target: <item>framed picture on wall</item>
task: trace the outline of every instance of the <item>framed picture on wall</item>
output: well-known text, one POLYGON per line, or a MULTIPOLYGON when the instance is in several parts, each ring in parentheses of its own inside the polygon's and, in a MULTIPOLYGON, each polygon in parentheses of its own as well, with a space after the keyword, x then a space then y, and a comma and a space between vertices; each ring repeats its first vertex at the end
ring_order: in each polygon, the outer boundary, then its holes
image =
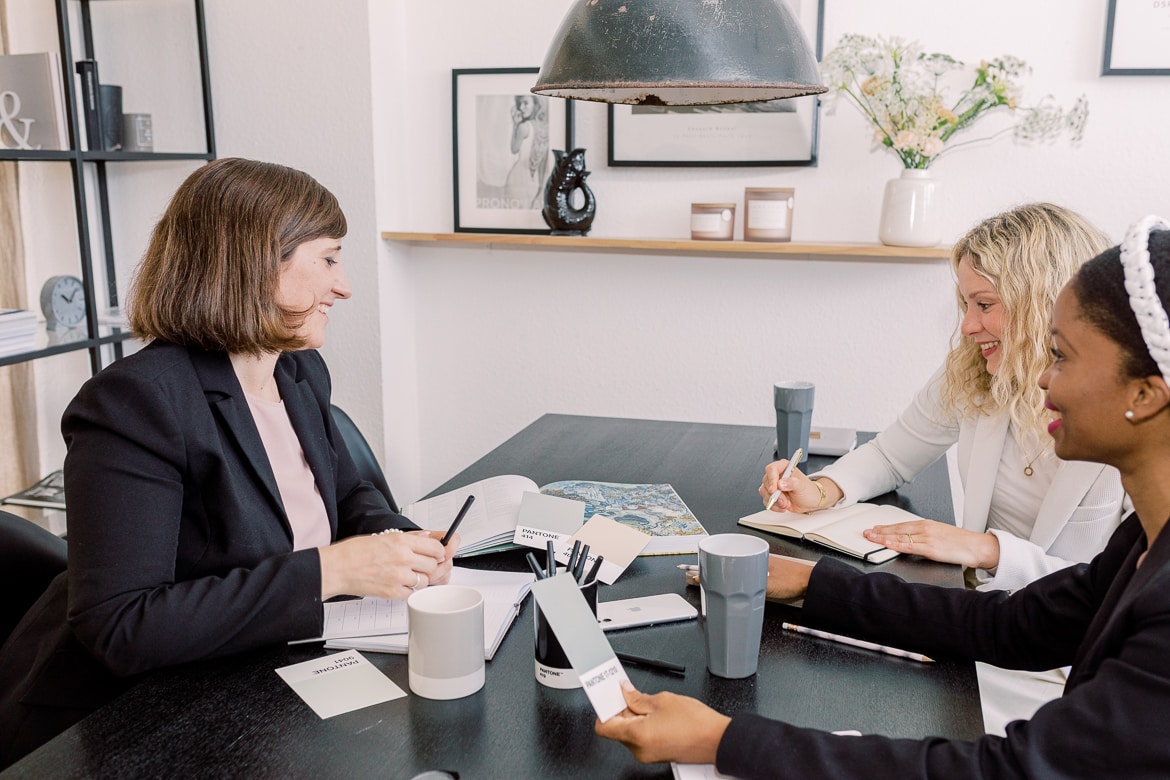
POLYGON ((544 186, 552 169, 554 148, 571 149, 572 139, 572 101, 535 95, 530 92, 540 68, 456 69, 452 71, 454 206, 454 231, 461 232, 550 233, 542 215, 544 186))
POLYGON ((1170 3, 1163 0, 1109 0, 1102 75, 1170 75, 1170 3))
MULTIPOLYGON (((608 110, 608 164, 612 166, 704 167, 751 166, 817 166, 820 103, 816 95, 801 98, 711 106, 649 106, 609 105, 608 110)), ((785 0, 798 20, 819 61, 822 55, 824 0, 785 0)))

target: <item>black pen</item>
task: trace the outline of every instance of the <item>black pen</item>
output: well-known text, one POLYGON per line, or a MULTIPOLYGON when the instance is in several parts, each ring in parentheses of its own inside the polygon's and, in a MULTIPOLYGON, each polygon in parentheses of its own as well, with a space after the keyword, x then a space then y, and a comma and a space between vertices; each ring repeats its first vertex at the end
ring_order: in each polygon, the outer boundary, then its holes
POLYGON ((685 675, 686 668, 685 666, 663 661, 641 657, 636 655, 620 652, 614 653, 618 659, 624 663, 628 663, 642 666, 676 674, 685 675))
POLYGON ((581 548, 581 544, 580 540, 575 540, 570 553, 566 569, 569 574, 573 573, 576 564, 576 560, 581 548))
POLYGON ((551 577, 556 575, 555 546, 554 540, 549 539, 546 546, 547 550, 546 564, 547 576, 551 577))
POLYGON ((573 577, 581 584, 581 579, 590 549, 590 545, 584 544, 581 549, 577 562, 573 570, 573 577))
POLYGON ((604 556, 599 554, 595 559, 594 563, 588 573, 581 583, 587 585, 595 581, 604 558, 604 556))
POLYGON ((471 505, 475 499, 475 495, 469 495, 460 509, 452 523, 445 534, 440 541, 441 545, 446 546, 454 533, 466 515, 471 505))
POLYGON ((529 551, 526 555, 526 559, 538 580, 546 577, 546 572, 540 565, 532 551, 529 551))

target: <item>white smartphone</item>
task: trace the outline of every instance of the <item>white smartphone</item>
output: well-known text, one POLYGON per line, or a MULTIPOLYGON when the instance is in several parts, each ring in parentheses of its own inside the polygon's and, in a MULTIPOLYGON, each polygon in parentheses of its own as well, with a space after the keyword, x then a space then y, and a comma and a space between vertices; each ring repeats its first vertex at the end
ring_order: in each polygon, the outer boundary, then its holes
POLYGON ((605 631, 693 619, 697 617, 698 611, 676 592, 657 595, 605 602, 597 602, 597 616, 599 625, 605 631))

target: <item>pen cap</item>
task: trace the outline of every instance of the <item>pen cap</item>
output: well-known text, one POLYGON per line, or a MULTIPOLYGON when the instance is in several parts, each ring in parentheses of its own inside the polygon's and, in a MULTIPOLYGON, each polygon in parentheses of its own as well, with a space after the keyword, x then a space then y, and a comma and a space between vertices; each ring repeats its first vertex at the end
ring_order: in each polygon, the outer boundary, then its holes
POLYGON ((409 685, 412 692, 429 699, 456 699, 475 693, 483 687, 485 679, 483 597, 478 590, 468 587, 447 585, 419 590, 407 599, 409 618, 408 651, 409 685))
MULTIPOLYGON (((548 687, 562 689, 581 688, 580 677, 575 673, 562 647, 541 611, 539 604, 534 602, 535 649, 535 673, 537 681, 548 687)), ((595 576, 591 581, 578 586, 595 616, 597 612, 597 596, 598 580, 595 576)), ((565 572, 564 567, 558 567, 558 572, 565 572)))

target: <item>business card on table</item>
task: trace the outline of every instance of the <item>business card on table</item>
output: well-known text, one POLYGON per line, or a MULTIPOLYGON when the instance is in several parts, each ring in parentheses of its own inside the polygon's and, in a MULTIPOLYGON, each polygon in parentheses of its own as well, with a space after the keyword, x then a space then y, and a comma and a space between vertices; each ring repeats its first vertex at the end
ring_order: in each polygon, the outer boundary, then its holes
POLYGON ((534 582, 531 589, 540 607, 541 612, 551 628, 576 674, 580 677, 584 690, 600 720, 604 722, 627 708, 620 684, 628 678, 573 577, 567 573, 534 582))
POLYGON ((406 696, 404 691, 356 651, 351 650, 276 669, 276 673, 323 719, 354 710, 406 696))
POLYGON ((580 529, 584 521, 585 503, 577 500, 531 492, 523 492, 513 539, 514 543, 544 551, 548 540, 553 540, 557 548, 564 547, 572 535, 580 529))
POLYGON ((590 548, 585 564, 585 570, 589 571, 598 555, 603 556, 603 561, 597 577, 606 584, 612 584, 652 540, 649 535, 602 515, 594 515, 571 537, 567 546, 558 546, 556 556, 559 562, 567 564, 572 542, 579 540, 583 545, 588 544, 590 548))

